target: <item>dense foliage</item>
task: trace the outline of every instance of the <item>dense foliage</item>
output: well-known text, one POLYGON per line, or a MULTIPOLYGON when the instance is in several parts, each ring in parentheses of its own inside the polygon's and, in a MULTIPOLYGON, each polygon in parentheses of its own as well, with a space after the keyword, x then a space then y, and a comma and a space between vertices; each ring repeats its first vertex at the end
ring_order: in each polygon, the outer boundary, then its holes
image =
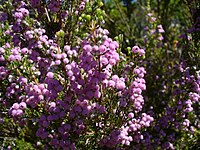
POLYGON ((200 2, 193 0, 149 0, 145 1, 141 0, 134 1, 130 0, 108 0, 104 1, 95 0, 0 0, 0 7, 0 111, 0 143, 1 149, 63 149, 67 150, 80 149, 87 150, 98 149, 198 149, 200 145, 200 39, 200 2))

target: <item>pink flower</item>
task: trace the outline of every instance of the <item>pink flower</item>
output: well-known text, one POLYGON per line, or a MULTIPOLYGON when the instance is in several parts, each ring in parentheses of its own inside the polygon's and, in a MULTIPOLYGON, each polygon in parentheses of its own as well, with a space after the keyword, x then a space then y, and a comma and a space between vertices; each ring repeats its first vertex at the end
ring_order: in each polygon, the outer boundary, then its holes
POLYGON ((49 78, 53 78, 54 74, 52 72, 48 72, 46 76, 49 78))
POLYGON ((128 116, 129 118, 133 118, 134 117, 134 113, 129 113, 128 116))
POLYGON ((27 106, 25 102, 21 102, 20 104, 20 108, 24 109, 24 108, 28 107, 27 106))
POLYGON ((108 86, 111 87, 115 87, 115 82, 113 80, 109 80, 108 82, 108 86))
POLYGON ((121 90, 125 89, 126 86, 124 82, 122 81, 118 81, 116 84, 116 88, 119 90, 121 90))
POLYGON ((16 110, 19 109, 20 105, 18 103, 14 103, 12 107, 12 108, 16 110))
POLYGON ((140 48, 138 46, 134 46, 132 49, 132 52, 137 53, 138 52, 140 48))

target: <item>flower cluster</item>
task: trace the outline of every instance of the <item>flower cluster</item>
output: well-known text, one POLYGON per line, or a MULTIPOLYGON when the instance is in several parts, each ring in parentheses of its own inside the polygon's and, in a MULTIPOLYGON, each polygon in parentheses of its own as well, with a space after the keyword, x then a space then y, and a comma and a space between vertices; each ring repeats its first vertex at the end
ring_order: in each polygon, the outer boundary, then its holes
MULTIPOLYGON (((151 14, 147 14, 147 21, 151 22, 147 29, 149 38, 145 38, 146 47, 133 46, 130 54, 126 55, 122 53, 121 46, 119 38, 114 39, 110 38, 109 31, 101 26, 103 21, 102 1, 88 1, 84 0, 72 1, 51 0, 47 1, 33 0, 24 1, 16 0, 7 0, 10 2, 3 2, 2 8, 10 8, 10 10, 5 9, 5 13, 0 13, 1 26, 4 33, 0 33, 2 37, 0 51, 0 101, 0 108, 7 113, 0 113, 0 123, 5 122, 4 118, 8 118, 12 117, 15 122, 11 121, 21 134, 12 134, 18 138, 24 137, 38 148, 51 149, 104 149, 153 149, 157 148, 174 149, 174 144, 180 137, 176 133, 187 133, 192 136, 192 135, 198 127, 198 114, 195 107, 198 105, 200 98, 200 73, 195 71, 196 75, 183 65, 177 67, 181 73, 181 77, 173 81, 169 103, 166 104, 164 100, 158 104, 149 101, 148 94, 144 92, 148 89, 147 82, 153 81, 145 76, 151 77, 150 70, 152 66, 144 56, 150 55, 151 41, 155 37, 160 43, 163 39, 162 35, 164 31, 161 25, 156 25, 156 18, 151 14), (163 102, 163 109, 157 107, 163 102)), ((170 86, 163 81, 165 91, 169 90, 170 86)), ((153 50, 162 45, 156 45, 159 43, 154 43, 153 50)))
MULTIPOLYGON (((99 27, 86 34, 76 42, 72 43, 62 43, 66 30, 60 29, 52 38, 52 33, 47 28, 35 18, 32 22, 28 19, 31 15, 31 11, 37 8, 38 13, 41 13, 41 8, 43 4, 39 1, 31 1, 30 5, 20 1, 15 1, 16 8, 12 16, 13 25, 8 27, 11 43, 7 43, 6 46, 1 47, 1 60, 6 62, 5 66, 1 66, 1 81, 8 80, 9 81, 6 88, 5 99, 11 99, 9 107, 9 113, 17 122, 28 121, 27 116, 32 116, 35 127, 37 140, 44 143, 45 148, 51 147, 55 149, 64 149, 68 148, 75 149, 80 143, 79 139, 91 142, 94 140, 94 136, 98 137, 92 145, 88 144, 84 145, 110 147, 128 145, 133 141, 139 141, 143 136, 141 130, 150 126, 153 118, 145 113, 139 115, 145 102, 141 92, 146 89, 144 77, 146 73, 145 68, 135 65, 125 65, 127 71, 119 73, 115 68, 129 60, 121 59, 122 55, 119 51, 119 43, 108 37, 108 30, 99 27), (91 138, 83 137, 91 132, 91 138), (115 114, 117 118, 113 118, 115 114)), ((60 13, 62 1, 47 1, 48 15, 52 13, 60 13)), ((76 16, 83 12, 85 7, 91 4, 85 1, 81 1, 77 10, 76 16)), ((133 52, 141 56, 145 55, 145 51, 139 48, 133 52)), ((67 22, 68 17, 73 14, 68 9, 68 16, 63 17, 67 22)), ((83 24, 84 20, 79 19, 77 24, 83 24)), ((24 122, 24 126, 28 125, 24 122)))
POLYGON ((10 111, 10 114, 14 117, 22 116, 24 112, 23 113, 23 109, 25 109, 27 107, 25 102, 20 102, 20 104, 16 103, 14 103, 12 107, 11 107, 9 111, 10 111))
POLYGON ((157 25, 158 23, 156 22, 158 22, 152 13, 148 13, 146 16, 146 20, 148 23, 149 21, 148 26, 147 26, 143 29, 147 32, 147 36, 145 36, 145 40, 144 40, 147 45, 150 41, 151 43, 152 38, 154 40, 158 39, 156 40, 160 41, 156 44, 158 45, 154 45, 158 48, 160 47, 164 44, 161 42, 165 39, 164 38, 162 34, 165 32, 161 24, 157 25))

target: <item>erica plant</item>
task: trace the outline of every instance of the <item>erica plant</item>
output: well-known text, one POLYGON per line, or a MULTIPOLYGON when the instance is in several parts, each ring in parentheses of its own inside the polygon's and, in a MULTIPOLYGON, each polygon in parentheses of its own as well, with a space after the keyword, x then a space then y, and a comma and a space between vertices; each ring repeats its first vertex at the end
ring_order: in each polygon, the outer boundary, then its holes
POLYGON ((188 67, 184 61, 175 61, 168 55, 166 43, 162 35, 165 32, 152 12, 147 14, 144 42, 127 48, 128 52, 124 55, 122 47, 123 40, 120 35, 112 39, 108 30, 104 28, 106 23, 104 19, 106 15, 102 7, 104 3, 100 0, 23 0, 9 0, 0 2, 0 75, 0 142, 2 149, 62 149, 67 150, 84 149, 169 149, 182 148, 181 144, 190 139, 188 144, 194 143, 198 145, 199 126, 198 111, 199 103, 200 75, 197 67, 192 66, 188 67), (164 62, 163 69, 160 65, 156 70, 157 64, 164 62), (167 59, 161 60, 165 55, 167 59))
MULTIPOLYGON (((143 138, 143 131, 151 125, 153 118, 149 115, 141 111, 145 102, 141 92, 146 89, 144 77, 146 73, 145 69, 142 65, 142 58, 145 54, 145 51, 137 46, 133 47, 131 57, 127 58, 121 51, 118 41, 115 41, 108 36, 109 31, 100 26, 104 22, 103 18, 104 12, 99 8, 103 5, 101 1, 41 1, 7 1, 2 3, 1 24, 2 28, 1 37, 1 70, 1 108, 2 110, 1 117, 5 123, 14 125, 14 129, 8 129, 1 134, 4 136, 13 134, 12 138, 24 138, 27 142, 31 142, 36 147, 40 147, 46 149, 72 149, 81 148, 85 149, 100 148, 124 148, 129 146, 133 143, 139 143, 143 138), (15 120, 10 124, 7 119, 11 117, 15 120)), ((3 144, 9 146, 9 148, 14 146, 4 139, 3 144)))

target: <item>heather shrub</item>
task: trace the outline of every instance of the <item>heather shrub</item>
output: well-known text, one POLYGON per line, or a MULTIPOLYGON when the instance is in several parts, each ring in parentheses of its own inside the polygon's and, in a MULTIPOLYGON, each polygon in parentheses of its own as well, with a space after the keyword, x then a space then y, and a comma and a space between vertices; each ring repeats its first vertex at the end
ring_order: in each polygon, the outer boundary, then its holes
MULTIPOLYGON (((106 14, 102 7, 104 3, 100 0, 79 0, 75 1, 67 0, 27 0, 23 1, 17 0, 9 0, 0 2, 0 37, 0 110, 1 149, 119 149, 181 149, 185 147, 198 147, 199 133, 199 121, 200 77, 199 66, 194 63, 198 61, 199 52, 195 50, 195 61, 186 59, 187 53, 177 59, 181 55, 174 53, 169 53, 163 35, 165 31, 157 18, 148 6, 145 15, 146 27, 144 31, 143 40, 134 45, 124 48, 123 44, 125 39, 120 35, 112 38, 106 26, 105 18, 106 14)), ((191 39, 188 46, 185 41, 191 36, 186 36, 174 48, 178 51, 184 51, 186 46, 192 49, 192 45, 196 40, 191 39)), ((199 45, 193 45, 197 50, 199 45)))

